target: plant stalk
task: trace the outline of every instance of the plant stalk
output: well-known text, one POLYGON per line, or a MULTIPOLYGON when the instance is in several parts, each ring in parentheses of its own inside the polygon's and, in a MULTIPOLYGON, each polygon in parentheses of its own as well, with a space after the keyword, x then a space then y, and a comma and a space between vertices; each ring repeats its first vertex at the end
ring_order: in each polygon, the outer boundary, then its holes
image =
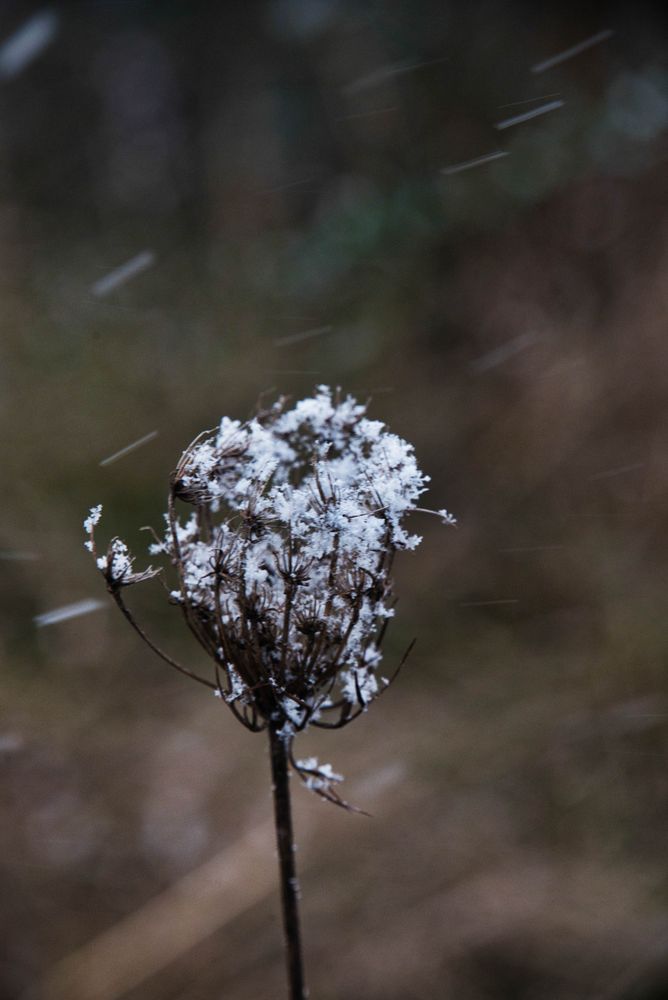
POLYGON ((282 909, 290 1000, 306 1000, 307 995, 304 978, 299 917, 299 888, 296 871, 289 782, 288 750, 285 739, 279 734, 280 724, 275 720, 271 720, 268 729, 269 733, 275 822, 279 863, 282 909))

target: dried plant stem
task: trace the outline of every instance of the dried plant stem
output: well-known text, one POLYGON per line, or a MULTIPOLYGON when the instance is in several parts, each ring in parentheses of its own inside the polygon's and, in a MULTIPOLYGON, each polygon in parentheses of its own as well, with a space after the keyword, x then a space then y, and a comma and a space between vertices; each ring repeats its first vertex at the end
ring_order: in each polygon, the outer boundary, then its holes
POLYGON ((272 719, 268 727, 269 733, 273 788, 274 809, 280 876, 282 906, 290 1000, 304 1000, 307 996, 304 979, 299 918, 299 890, 295 862, 295 849, 292 824, 289 778, 288 749, 285 739, 279 731, 283 724, 278 720, 272 719))

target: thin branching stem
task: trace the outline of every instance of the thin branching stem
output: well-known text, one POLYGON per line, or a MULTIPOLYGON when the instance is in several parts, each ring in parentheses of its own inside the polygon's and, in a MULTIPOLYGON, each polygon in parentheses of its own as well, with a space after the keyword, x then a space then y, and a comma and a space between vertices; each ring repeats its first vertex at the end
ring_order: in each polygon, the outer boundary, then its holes
POLYGON ((110 592, 121 612, 132 627, 149 647, 165 662, 181 673, 202 684, 214 690, 217 690, 217 685, 210 681, 197 675, 188 668, 183 666, 166 653, 151 640, 143 629, 138 623, 123 600, 118 589, 115 590, 110 588, 110 592))

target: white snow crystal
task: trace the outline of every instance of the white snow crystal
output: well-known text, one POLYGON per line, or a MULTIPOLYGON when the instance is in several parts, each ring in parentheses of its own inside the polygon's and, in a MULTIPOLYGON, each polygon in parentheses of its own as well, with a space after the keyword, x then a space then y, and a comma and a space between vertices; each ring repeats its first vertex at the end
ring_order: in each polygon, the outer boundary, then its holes
POLYGON ((87 534, 91 535, 95 526, 99 523, 101 516, 102 509, 102 504, 100 504, 91 508, 88 517, 83 521, 84 529, 87 534))

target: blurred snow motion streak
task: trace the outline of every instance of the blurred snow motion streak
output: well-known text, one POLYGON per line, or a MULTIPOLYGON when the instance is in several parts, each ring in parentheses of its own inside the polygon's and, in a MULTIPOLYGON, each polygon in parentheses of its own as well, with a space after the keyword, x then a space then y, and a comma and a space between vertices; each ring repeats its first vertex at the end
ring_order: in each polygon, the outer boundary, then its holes
POLYGON ((102 297, 110 293, 150 267, 155 263, 155 254, 149 250, 145 250, 94 283, 91 290, 94 295, 102 297))
POLYGON ((266 369, 267 372, 276 373, 287 375, 319 375, 322 373, 318 370, 287 369, 266 369))
POLYGON ((477 601, 460 602, 458 607, 465 608, 472 608, 492 606, 516 604, 519 603, 519 599, 504 598, 504 599, 483 600, 477 601))
POLYGON ((422 68, 448 61, 448 56, 425 61, 404 63, 397 63, 384 66, 348 84, 341 90, 345 96, 351 96, 383 83, 386 79, 406 74, 422 68))
POLYGON ((264 189, 258 193, 265 194, 272 194, 287 190, 313 182, 315 179, 314 175, 309 177, 264 189))
POLYGON ((144 436, 121 449, 104 459, 98 464, 102 467, 109 465, 157 437, 159 433, 157 429, 144 436))
POLYGON ((610 478, 625 474, 630 472, 639 470, 645 466, 645 462, 638 462, 602 471, 592 475, 589 477, 590 481, 596 481, 610 478))
POLYGON ((546 104, 496 123, 494 127, 498 130, 502 130, 519 124, 563 107, 565 102, 562 100, 554 100, 546 104))
POLYGON ((34 617, 35 626, 42 627, 61 622, 72 618, 81 616, 97 610, 104 607, 104 602, 94 599, 84 599, 34 617))
POLYGON ((471 160, 452 165, 447 167, 441 168, 441 173, 447 176, 453 175, 499 159, 510 154, 506 151, 499 150, 476 158, 471 160))
POLYGON ((329 333, 334 329, 331 325, 327 325, 290 335, 274 340, 274 346, 277 347, 287 346, 291 344, 300 342, 311 338, 329 333))
POLYGON ((531 67, 531 72, 537 74, 545 71, 563 62, 576 56, 599 43, 607 40, 615 33, 610 29, 605 29, 575 45, 545 60, 538 63, 531 67))
POLYGON ((524 105, 537 102, 542 100, 546 101, 551 99, 561 97, 560 92, 553 93, 529 98, 500 105, 498 107, 502 109, 524 105))
POLYGON ((538 339, 534 333, 525 333, 511 340, 488 352, 470 363, 470 370, 475 374, 480 374, 503 363, 533 344, 538 339))
POLYGON ((546 545, 518 546, 499 549, 499 552, 506 554, 521 554, 548 551, 560 550, 566 547, 562 544, 544 544, 546 545))
POLYGON ((43 10, 32 17, 26 22, 0 46, 0 78, 12 78, 20 74, 30 63, 36 59, 55 38, 59 27, 59 19, 56 13, 50 10, 43 10))

